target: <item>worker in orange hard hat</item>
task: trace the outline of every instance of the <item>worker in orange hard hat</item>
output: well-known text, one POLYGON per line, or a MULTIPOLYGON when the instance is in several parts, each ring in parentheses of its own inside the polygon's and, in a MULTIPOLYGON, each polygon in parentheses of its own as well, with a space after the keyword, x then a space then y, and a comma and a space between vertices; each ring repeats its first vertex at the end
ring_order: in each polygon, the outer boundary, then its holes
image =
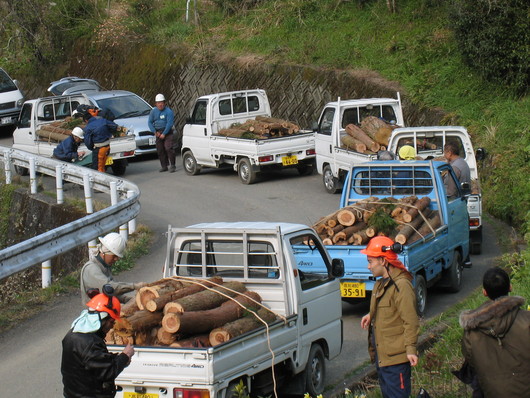
POLYGON ((119 320, 121 305, 119 301, 113 294, 113 288, 109 285, 104 285, 101 293, 97 294, 86 303, 89 308, 82 311, 81 315, 72 323, 72 329, 67 333, 62 342, 63 350, 62 355, 61 370, 64 388, 63 393, 65 398, 82 397, 94 397, 109 398, 114 397, 116 392, 115 379, 130 362, 131 358, 134 354, 134 349, 129 343, 120 354, 109 353, 105 343, 105 336, 113 326, 115 321, 119 320))
POLYGON ((373 276, 379 278, 376 282, 373 289, 370 304, 370 312, 361 319, 361 328, 369 330, 368 337, 369 352, 372 360, 376 365, 382 393, 384 398, 409 397, 411 393, 411 366, 415 366, 418 362, 418 356, 416 347, 419 329, 419 320, 416 309, 416 299, 413 287, 411 282, 413 278, 402 262, 398 258, 397 252, 401 251, 401 246, 385 236, 378 236, 371 239, 366 248, 360 252, 367 255, 369 269, 373 276))

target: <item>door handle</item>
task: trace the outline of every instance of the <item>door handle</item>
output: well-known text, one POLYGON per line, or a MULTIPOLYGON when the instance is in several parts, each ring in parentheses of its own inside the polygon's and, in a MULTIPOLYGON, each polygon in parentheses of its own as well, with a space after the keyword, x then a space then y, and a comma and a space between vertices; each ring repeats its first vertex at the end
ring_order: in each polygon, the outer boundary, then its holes
POLYGON ((307 308, 303 308, 302 314, 303 316, 303 325, 307 325, 308 323, 308 315, 307 308))
POLYGON ((332 153, 332 145, 330 145, 329 148, 329 152, 332 153))
POLYGON ((204 128, 204 135, 207 136, 207 130, 208 129, 204 128))

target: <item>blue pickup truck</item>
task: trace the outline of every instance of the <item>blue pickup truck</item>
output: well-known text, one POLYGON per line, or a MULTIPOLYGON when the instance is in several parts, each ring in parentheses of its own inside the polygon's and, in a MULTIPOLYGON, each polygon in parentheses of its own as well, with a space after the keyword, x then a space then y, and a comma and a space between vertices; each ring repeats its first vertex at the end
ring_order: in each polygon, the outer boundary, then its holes
MULTIPOLYGON (((412 243, 405 243, 399 257, 414 277, 414 283, 418 304, 418 313, 423 314, 426 306, 427 288, 436 284, 447 288, 452 292, 459 292, 462 281, 462 273, 464 266, 470 266, 469 257, 470 246, 466 195, 449 165, 445 162, 429 161, 374 161, 355 165, 350 171, 345 182, 340 207, 354 206, 362 200, 390 198, 398 200, 406 196, 429 197, 431 214, 438 213, 440 224, 412 243), (454 197, 447 197, 445 185, 450 178, 458 186, 458 195, 454 197)), ((359 252, 367 245, 325 245, 331 257, 343 259, 346 272, 341 280, 341 295, 343 300, 352 302, 368 297, 374 285, 375 281, 367 267, 366 256, 359 252)), ((319 263, 313 260, 313 251, 311 245, 299 245, 296 255, 301 273, 326 273, 327 269, 320 269, 319 263)))

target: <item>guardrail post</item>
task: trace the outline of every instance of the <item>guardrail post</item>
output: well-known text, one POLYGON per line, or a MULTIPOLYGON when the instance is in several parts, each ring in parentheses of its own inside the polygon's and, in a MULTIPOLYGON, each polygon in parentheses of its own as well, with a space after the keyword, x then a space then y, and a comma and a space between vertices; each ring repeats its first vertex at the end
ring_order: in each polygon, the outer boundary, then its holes
MULTIPOLYGON (((84 174, 83 177, 84 192, 85 198, 86 210, 87 214, 91 214, 94 212, 93 205, 92 194, 91 183, 89 174, 84 174)), ((88 242, 89 259, 97 254, 97 240, 92 240, 88 242)))
POLYGON ((50 286, 51 284, 51 266, 51 260, 47 260, 47 261, 42 262, 41 266, 42 274, 42 287, 45 288, 50 286))
MULTIPOLYGON (((111 203, 111 205, 116 205, 118 202, 118 198, 117 183, 113 181, 109 184, 110 189, 111 203)), ((119 226, 119 233, 127 242, 128 238, 128 235, 127 224, 124 224, 119 226)))
POLYGON ((36 168, 36 162, 34 157, 30 157, 29 161, 30 185, 30 193, 32 194, 36 194, 37 192, 36 168))
MULTIPOLYGON (((132 218, 128 223, 129 234, 132 234, 136 232, 136 218, 132 218)), ((134 191, 130 190, 128 190, 127 193, 127 198, 132 198, 134 195, 134 191)))
POLYGON ((62 165, 57 165, 56 168, 56 188, 57 194, 56 192, 57 199, 57 203, 59 204, 63 204, 64 202, 63 180, 63 178, 62 165))
POLYGON ((7 151, 4 151, 4 167, 6 184, 11 184, 12 180, 11 167, 11 163, 9 151, 5 150, 7 151))

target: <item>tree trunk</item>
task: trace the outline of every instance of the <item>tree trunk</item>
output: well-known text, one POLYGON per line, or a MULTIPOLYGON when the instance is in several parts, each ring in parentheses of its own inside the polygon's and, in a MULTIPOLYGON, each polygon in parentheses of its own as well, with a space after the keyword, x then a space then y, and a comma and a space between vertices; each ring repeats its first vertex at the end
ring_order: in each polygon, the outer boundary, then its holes
POLYGON ((211 309, 219 306, 230 298, 225 296, 234 297, 246 291, 246 287, 243 283, 236 281, 227 282, 220 286, 216 287, 211 290, 205 290, 182 298, 174 301, 171 303, 177 303, 171 305, 177 308, 176 312, 182 313, 188 311, 198 311, 211 309), (228 289, 234 290, 232 291, 226 289, 228 289))
POLYGON ((398 232, 394 240, 402 245, 406 244, 410 237, 424 222, 423 217, 416 217, 412 222, 405 224, 400 227, 398 232))
POLYGON ((341 137, 341 143, 344 148, 348 150, 352 150, 361 153, 365 153, 367 149, 367 148, 366 144, 355 138, 349 135, 345 135, 341 137))
MULTIPOLYGON (((245 333, 258 328, 264 325, 262 321, 256 318, 254 314, 249 314, 248 316, 226 324, 218 328, 211 331, 209 335, 209 340, 212 346, 215 346, 221 344, 245 333)), ((256 313, 260 318, 268 324, 273 322, 277 318, 274 314, 267 310, 262 308, 256 313)))
POLYGON ((425 196, 416 201, 414 204, 415 207, 409 209, 406 214, 403 215, 403 221, 407 222, 408 223, 412 221, 417 215, 428 207, 430 203, 430 198, 426 196, 425 196))
POLYGON ((349 124, 344 128, 348 135, 349 135, 365 144, 370 151, 375 152, 379 151, 380 145, 374 141, 360 128, 353 124, 349 124))
POLYGON ((172 333, 178 332, 183 334, 200 333, 208 332, 215 328, 237 319, 244 315, 247 309, 256 309, 260 306, 254 301, 261 302, 261 297, 256 293, 247 291, 245 294, 237 296, 232 300, 225 302, 217 308, 201 311, 192 311, 181 313, 169 313, 165 315, 162 321, 162 326, 165 331, 172 333))
MULTIPOLYGON (((361 122, 360 127, 371 139, 375 140, 375 136, 378 130, 382 128, 391 128, 387 123, 375 116, 366 116, 361 122)), ((388 145, 388 142, 384 145, 388 145)))
POLYGON ((393 130, 394 129, 388 126, 387 126, 385 127, 379 128, 376 132, 374 136, 374 141, 378 143, 382 146, 388 147, 389 140, 393 130))
POLYGON ((116 334, 124 336, 132 336, 134 332, 152 328, 161 322, 163 315, 161 312, 156 312, 152 313, 144 310, 141 310, 136 312, 132 315, 126 318, 125 317, 115 322, 114 329, 116 334))
POLYGON ((135 300, 138 307, 141 310, 145 309, 145 306, 147 302, 159 297, 162 295, 171 293, 180 289, 183 288, 183 284, 175 279, 163 279, 153 283, 139 289, 136 295, 135 300))
POLYGON ((173 343, 177 340, 177 334, 168 332, 162 327, 159 327, 157 331, 157 338, 160 344, 169 345, 173 343))
POLYGON ((351 226, 355 223, 356 219, 354 212, 346 208, 342 208, 337 214, 337 219, 340 224, 344 226, 351 226))
POLYGON ((173 292, 166 293, 146 302, 145 307, 148 311, 152 312, 159 311, 163 310, 165 305, 168 303, 204 290, 208 287, 219 285, 223 283, 222 277, 213 277, 207 280, 197 280, 197 282, 201 282, 202 285, 194 283, 188 284, 188 286, 173 292))

